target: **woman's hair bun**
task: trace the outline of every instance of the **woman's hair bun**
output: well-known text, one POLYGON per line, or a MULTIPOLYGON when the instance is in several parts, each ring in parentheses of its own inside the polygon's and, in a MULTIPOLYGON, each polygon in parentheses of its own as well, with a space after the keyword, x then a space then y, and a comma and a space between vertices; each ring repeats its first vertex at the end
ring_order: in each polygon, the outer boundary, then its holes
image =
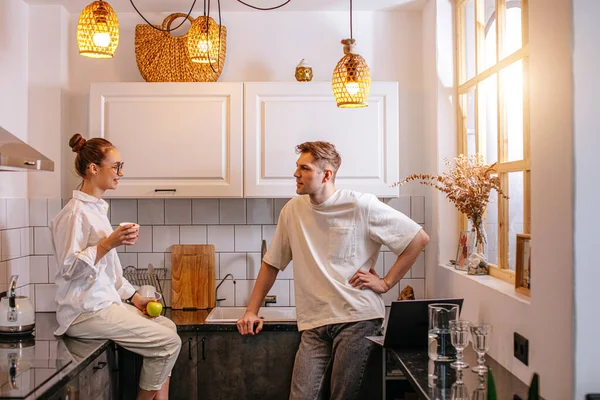
POLYGON ((73 135, 71 139, 69 141, 69 145, 72 149, 73 152, 78 153, 79 153, 83 146, 85 145, 86 141, 78 132, 77 134, 73 135))

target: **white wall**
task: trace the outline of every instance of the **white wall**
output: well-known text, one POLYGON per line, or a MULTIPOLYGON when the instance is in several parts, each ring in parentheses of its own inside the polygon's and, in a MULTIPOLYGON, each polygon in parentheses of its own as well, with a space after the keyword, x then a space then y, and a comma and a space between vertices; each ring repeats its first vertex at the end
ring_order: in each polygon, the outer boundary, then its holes
MULTIPOLYGON (((504 294, 446 268, 436 268, 434 277, 428 283, 436 297, 461 296, 465 298, 463 317, 470 320, 491 322, 494 327, 492 345, 489 354, 527 384, 534 372, 540 373, 542 396, 547 399, 570 399, 573 395, 572 352, 572 268, 573 214, 572 187, 573 183, 572 100, 570 43, 571 37, 570 0, 549 0, 544 2, 530 2, 531 142, 532 190, 532 238, 533 247, 532 296, 530 301, 524 301, 517 296, 504 294), (513 332, 518 332, 530 340, 529 367, 513 358, 513 332)), ((456 241, 456 212, 442 198, 433 213, 439 215, 440 263, 454 257, 456 241), (447 243, 441 243, 444 237, 449 238, 447 243)), ((449 135, 452 116, 447 113, 447 93, 438 92, 438 155, 441 159, 444 150, 454 145, 455 135, 449 135)), ((451 54, 452 48, 448 47, 447 36, 437 34, 438 69, 436 78, 443 82, 450 64, 444 61, 444 55, 451 54)), ((437 0, 438 31, 444 25, 440 20, 450 21, 449 0, 437 0)))
POLYGON ((597 244, 600 219, 597 208, 600 191, 597 184, 598 156, 597 152, 600 147, 600 136, 597 132, 597 117, 600 113, 600 82, 597 71, 600 66, 600 59, 597 48, 600 37, 600 27, 597 22, 600 11, 600 3, 596 0, 581 0, 573 2, 573 25, 574 37, 573 60, 574 90, 574 107, 575 181, 574 273, 575 303, 575 399, 580 400, 588 393, 600 393, 600 374, 598 338, 600 337, 600 322, 597 309, 597 291, 600 274, 595 248, 597 244))
MULTIPOLYGON (((27 88, 28 46, 28 6, 20 0, 1 0, 0 5, 0 125, 24 141, 28 140, 27 129, 27 112, 28 92, 27 88)), ((0 172, 0 198, 7 197, 27 197, 27 172, 0 172)))
MULTIPOLYGON (((228 31, 227 44, 227 58, 220 81, 293 81, 296 64, 303 58, 313 67, 314 81, 330 81, 333 69, 343 54, 341 40, 349 35, 348 12, 243 12, 245 13, 223 13, 223 22, 228 31)), ((425 170, 428 158, 422 138, 422 112, 423 90, 421 46, 421 12, 355 12, 354 17, 354 34, 360 54, 366 59, 370 67, 373 80, 384 81, 399 81, 400 93, 400 176, 425 170)), ((134 50, 134 28, 141 20, 137 14, 119 13, 119 19, 121 32, 119 45, 114 60, 87 59, 78 55, 75 39, 75 32, 78 15, 71 14, 68 34, 69 48, 68 118, 65 122, 65 129, 69 134, 63 137, 62 147, 66 148, 69 135, 87 130, 88 91, 90 82, 109 81, 142 81, 136 64, 134 50)), ((79 180, 72 171, 72 155, 63 150, 63 194, 66 197, 79 180)), ((405 195, 419 195, 423 190, 416 185, 402 189, 401 193, 405 195)), ((148 14, 147 18, 156 23, 162 22, 164 15, 148 14)))

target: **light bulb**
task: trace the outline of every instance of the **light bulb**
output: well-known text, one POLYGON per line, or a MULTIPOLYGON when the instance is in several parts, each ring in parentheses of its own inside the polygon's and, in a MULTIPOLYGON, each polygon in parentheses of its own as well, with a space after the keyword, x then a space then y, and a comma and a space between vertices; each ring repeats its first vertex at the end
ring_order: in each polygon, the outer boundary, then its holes
POLYGON ((206 53, 210 51, 212 48, 212 43, 209 39, 208 41, 204 40, 200 40, 198 43, 198 47, 199 49, 202 53, 206 53))
POLYGON ((355 96, 359 91, 359 84, 356 82, 346 82, 345 85, 345 87, 347 91, 351 96, 355 96))
POLYGON ((110 34, 106 32, 98 32, 93 35, 93 41, 96 46, 103 47, 107 47, 110 45, 111 39, 110 34))

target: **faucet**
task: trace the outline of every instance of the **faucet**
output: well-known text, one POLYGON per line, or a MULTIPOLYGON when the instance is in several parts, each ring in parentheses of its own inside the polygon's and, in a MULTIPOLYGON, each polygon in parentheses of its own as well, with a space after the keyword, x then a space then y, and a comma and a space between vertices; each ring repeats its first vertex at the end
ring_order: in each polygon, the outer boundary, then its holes
POLYGON ((270 304, 276 304, 277 300, 277 299, 276 295, 266 295, 264 299, 264 306, 267 307, 269 303, 270 304))
POLYGON ((227 299, 225 298, 220 298, 220 300, 217 296, 217 293, 219 288, 225 281, 229 276, 233 282, 234 286, 236 283, 234 276, 230 273, 227 273, 224 278, 223 277, 217 286, 216 285, 215 294, 215 298, 217 303, 218 303, 227 299))
POLYGON ((263 239, 261 245, 261 263, 267 251, 267 246, 266 241, 267 240, 263 239))

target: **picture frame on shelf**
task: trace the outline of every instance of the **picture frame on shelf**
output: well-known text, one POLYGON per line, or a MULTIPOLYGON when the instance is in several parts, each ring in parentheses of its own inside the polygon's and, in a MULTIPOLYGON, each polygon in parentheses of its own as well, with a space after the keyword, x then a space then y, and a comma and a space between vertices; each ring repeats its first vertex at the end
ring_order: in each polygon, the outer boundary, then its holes
POLYGON ((516 234, 516 255, 515 278, 515 289, 517 292, 527 296, 531 296, 530 290, 531 290, 531 234, 516 234))
POLYGON ((460 232, 458 243, 456 259, 455 269, 463 271, 467 271, 468 263, 468 257, 471 253, 473 249, 475 236, 472 231, 464 230, 460 232))

